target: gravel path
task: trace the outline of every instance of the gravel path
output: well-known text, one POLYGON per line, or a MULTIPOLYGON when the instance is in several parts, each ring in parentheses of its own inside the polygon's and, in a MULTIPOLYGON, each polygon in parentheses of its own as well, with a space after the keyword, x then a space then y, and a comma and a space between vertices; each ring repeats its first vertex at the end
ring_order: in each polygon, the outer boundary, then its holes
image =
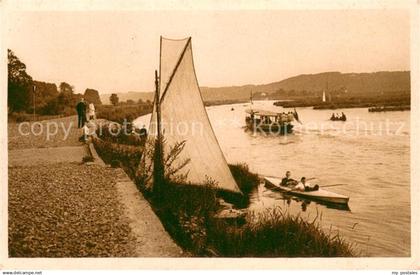
POLYGON ((82 134, 82 129, 77 129, 77 116, 67 117, 37 122, 8 123, 8 146, 9 150, 19 149, 51 147, 66 146, 80 146, 79 138, 82 134))
POLYGON ((8 229, 9 257, 170 257, 183 256, 182 251, 169 236, 148 203, 136 188, 134 184, 121 169, 116 169, 94 164, 83 164, 81 159, 88 154, 87 147, 78 141, 83 131, 77 128, 76 117, 67 117, 33 124, 26 124, 21 128, 25 134, 34 124, 35 134, 23 135, 19 132, 19 124, 8 123, 8 174, 9 178, 8 187, 9 202, 8 207, 9 220, 8 229), (57 134, 48 136, 47 129, 58 125, 57 134), (36 135, 42 129, 42 134, 36 135))
POLYGON ((94 165, 90 166, 82 164, 64 163, 50 165, 38 165, 34 167, 9 167, 9 256, 14 257, 120 257, 135 256, 135 237, 130 233, 129 220, 125 217, 123 207, 115 194, 116 190, 116 177, 112 170, 94 165))
POLYGON ((43 164, 65 162, 74 162, 78 163, 82 162, 83 156, 86 156, 88 153, 86 146, 68 146, 64 147, 54 147, 40 148, 22 149, 12 150, 8 151, 8 163, 9 167, 14 166, 31 166, 35 164, 43 164))

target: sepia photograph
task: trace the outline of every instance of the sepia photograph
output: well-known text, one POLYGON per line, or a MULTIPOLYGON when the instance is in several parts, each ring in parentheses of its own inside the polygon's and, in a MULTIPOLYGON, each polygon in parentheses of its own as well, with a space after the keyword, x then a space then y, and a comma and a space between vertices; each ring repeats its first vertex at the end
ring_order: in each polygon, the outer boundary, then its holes
MULTIPOLYGON (((5 130, 2 134, 6 159, 3 179, 5 254, 9 260, 77 258, 83 259, 118 258, 175 258, 224 259, 228 258, 273 259, 332 258, 361 259, 418 257, 412 210, 418 203, 418 180, 412 177, 413 124, 415 108, 413 79, 420 75, 412 74, 413 12, 409 7, 339 8, 314 5, 310 8, 266 8, 263 1, 254 1, 255 8, 225 5, 223 9, 209 1, 210 8, 177 4, 156 8, 152 4, 139 8, 96 8, 73 1, 75 8, 24 1, 21 5, 0 1, 2 8, 2 50, 6 67, 2 109, 5 130)), ((418 259, 406 268, 420 268, 418 259)))

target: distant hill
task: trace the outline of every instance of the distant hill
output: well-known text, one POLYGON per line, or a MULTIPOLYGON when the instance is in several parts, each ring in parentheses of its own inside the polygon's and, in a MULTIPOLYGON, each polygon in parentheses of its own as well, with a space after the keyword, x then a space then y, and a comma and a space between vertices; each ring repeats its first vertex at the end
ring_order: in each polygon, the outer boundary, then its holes
POLYGON ((265 93, 267 98, 275 96, 276 99, 289 96, 320 95, 322 91, 327 90, 332 93, 341 93, 345 92, 356 96, 392 93, 410 92, 410 71, 397 71, 395 72, 356 73, 325 72, 325 73, 300 75, 269 84, 257 85, 250 85, 214 88, 204 87, 201 88, 204 100, 245 100, 249 99, 251 91, 257 96, 265 93))
MULTIPOLYGON (((252 91, 255 97, 262 97, 276 99, 286 98, 292 96, 321 95, 323 90, 327 90, 332 93, 345 93, 356 96, 372 96, 376 94, 399 93, 410 93, 410 71, 394 71, 390 72, 384 71, 385 72, 365 73, 351 73, 329 72, 314 74, 304 74, 282 80, 282 81, 259 85, 250 85, 223 87, 211 88, 213 87, 200 87, 204 101, 236 100, 248 100, 252 91)), ((118 93, 121 102, 130 99, 137 101, 140 97, 143 100, 153 100, 153 93, 141 92, 131 92, 127 93, 118 93)), ((109 102, 109 95, 102 95, 101 100, 105 103, 109 102)))

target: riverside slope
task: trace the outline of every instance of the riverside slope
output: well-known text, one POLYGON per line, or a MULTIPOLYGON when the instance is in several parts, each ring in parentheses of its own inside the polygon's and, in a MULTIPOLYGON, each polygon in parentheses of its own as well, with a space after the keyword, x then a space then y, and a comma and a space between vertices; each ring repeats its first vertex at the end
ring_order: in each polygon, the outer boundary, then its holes
POLYGON ((109 168, 99 165, 82 164, 82 158, 89 154, 85 146, 77 140, 82 131, 76 128, 76 117, 69 117, 55 120, 43 121, 40 127, 44 127, 49 122, 57 122, 71 128, 67 139, 63 139, 63 131, 59 131, 49 142, 45 135, 33 136, 23 136, 18 134, 18 124, 9 123, 9 161, 8 165, 9 183, 8 191, 9 195, 9 229, 8 233, 9 245, 9 257, 174 257, 182 255, 182 251, 169 236, 147 202, 135 188, 134 183, 126 180, 124 172, 120 169, 109 168))

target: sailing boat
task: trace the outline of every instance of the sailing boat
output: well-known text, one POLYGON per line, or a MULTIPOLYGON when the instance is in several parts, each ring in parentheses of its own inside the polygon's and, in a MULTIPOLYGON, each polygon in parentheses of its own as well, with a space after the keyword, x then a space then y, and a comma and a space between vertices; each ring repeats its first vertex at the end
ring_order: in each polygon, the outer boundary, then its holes
MULTIPOLYGON (((177 40, 160 37, 160 55, 159 76, 156 81, 156 97, 154 103, 149 130, 149 139, 153 141, 161 135, 163 136, 164 141, 162 150, 164 155, 171 150, 175 144, 185 142, 183 149, 173 163, 174 167, 183 167, 175 174, 184 177, 183 183, 197 185, 204 185, 210 180, 217 189, 242 194, 233 177, 214 133, 204 106, 194 67, 191 38, 177 40), (189 162, 184 165, 187 158, 189 162)), ((143 154, 142 164, 144 168, 148 166, 153 168, 153 159, 150 158, 150 154, 143 154)), ((146 143, 145 153, 151 148, 153 142, 146 143)), ((153 177, 149 177, 147 185, 153 185, 153 177)))
POLYGON ((326 98, 325 91, 324 89, 322 97, 322 102, 326 102, 326 98))

